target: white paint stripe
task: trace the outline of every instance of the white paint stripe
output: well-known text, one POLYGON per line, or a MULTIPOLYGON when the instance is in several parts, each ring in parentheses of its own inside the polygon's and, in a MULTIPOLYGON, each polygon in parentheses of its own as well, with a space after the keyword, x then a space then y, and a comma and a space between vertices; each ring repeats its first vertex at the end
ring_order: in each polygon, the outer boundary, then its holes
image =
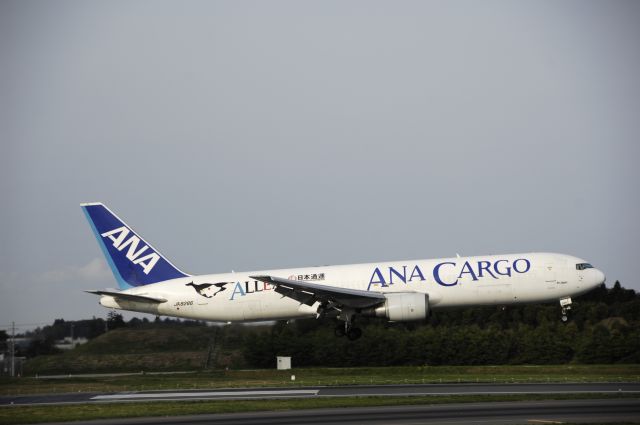
POLYGON ((137 393, 119 394, 99 395, 91 398, 91 400, 107 400, 130 399, 145 399, 152 398, 157 399, 180 398, 211 397, 227 397, 266 396, 317 395, 319 390, 272 390, 270 391, 225 391, 198 392, 146 393, 137 393))
POLYGON ((144 399, 170 399, 193 398, 239 397, 282 396, 311 396, 334 397, 375 396, 433 396, 456 395, 509 395, 532 394, 564 394, 587 393, 637 393, 638 391, 619 390, 599 391, 595 390, 587 391, 521 391, 516 392, 512 391, 457 392, 370 392, 360 393, 356 391, 352 393, 342 394, 317 394, 322 390, 253 390, 251 391, 219 391, 197 392, 170 392, 148 393, 134 393, 99 395, 91 398, 91 400, 121 400, 144 399))

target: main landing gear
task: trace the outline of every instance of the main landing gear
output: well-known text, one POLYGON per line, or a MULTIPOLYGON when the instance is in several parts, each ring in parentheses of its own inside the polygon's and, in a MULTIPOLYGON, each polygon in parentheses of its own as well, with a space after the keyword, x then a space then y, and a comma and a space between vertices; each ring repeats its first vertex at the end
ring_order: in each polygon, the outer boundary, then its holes
POLYGON ((343 310, 338 317, 338 319, 344 321, 344 324, 338 324, 335 329, 334 333, 336 337, 341 337, 346 336, 350 341, 354 341, 358 339, 362 336, 362 330, 359 328, 353 326, 354 314, 343 310))
POLYGON ((568 297, 559 300, 560 306, 561 306, 562 316, 561 320, 566 323, 568 319, 569 310, 570 312, 571 308, 572 301, 570 297, 568 297))
POLYGON ((335 327, 334 333, 336 337, 341 337, 346 336, 350 341, 354 341, 358 339, 362 336, 362 331, 360 328, 349 326, 348 327, 346 321, 345 324, 340 324, 335 327))

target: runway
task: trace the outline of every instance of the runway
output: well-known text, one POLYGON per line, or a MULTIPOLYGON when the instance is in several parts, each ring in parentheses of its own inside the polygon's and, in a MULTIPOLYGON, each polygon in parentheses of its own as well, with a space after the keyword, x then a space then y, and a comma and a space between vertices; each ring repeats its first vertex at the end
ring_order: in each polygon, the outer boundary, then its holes
POLYGON ((593 393, 607 394, 616 393, 632 393, 640 395, 640 383, 540 383, 538 384, 439 384, 405 385, 347 386, 321 387, 224 389, 208 390, 127 392, 105 393, 78 393, 8 396, 0 396, 0 405, 32 405, 55 404, 137 402, 188 400, 231 400, 276 399, 322 397, 337 397, 370 396, 391 397, 431 395, 435 396, 454 395, 472 395, 476 394, 489 395, 528 394, 560 394, 593 393))
MULTIPOLYGON (((499 424, 525 424, 532 425, 570 422, 574 423, 603 422, 640 422, 640 399, 618 399, 616 400, 576 400, 525 402, 503 402, 384 407, 323 409, 225 414, 129 419, 113 419, 85 422, 92 425, 144 425, 148 424, 179 425, 213 424, 220 425, 254 425, 299 424, 312 425, 365 423, 370 424, 418 425, 423 424, 440 425, 467 424, 476 425, 499 424)), ((79 424, 83 422, 73 422, 79 424)))

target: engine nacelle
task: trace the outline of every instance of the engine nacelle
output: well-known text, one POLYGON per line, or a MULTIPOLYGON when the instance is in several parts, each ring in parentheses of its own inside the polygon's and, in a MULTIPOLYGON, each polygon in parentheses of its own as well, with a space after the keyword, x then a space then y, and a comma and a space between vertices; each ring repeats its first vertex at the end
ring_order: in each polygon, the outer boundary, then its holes
POLYGON ((383 317, 390 321, 396 322, 422 320, 426 319, 429 311, 428 294, 411 292, 401 292, 397 293, 388 293, 384 294, 386 299, 384 304, 366 311, 362 314, 378 317, 383 317))

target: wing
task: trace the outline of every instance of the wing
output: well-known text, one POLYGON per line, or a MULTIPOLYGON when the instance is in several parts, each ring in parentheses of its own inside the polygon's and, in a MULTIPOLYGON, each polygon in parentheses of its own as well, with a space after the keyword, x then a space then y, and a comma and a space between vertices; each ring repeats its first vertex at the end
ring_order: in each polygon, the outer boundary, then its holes
POLYGON ((100 295, 104 295, 109 296, 127 301, 131 301, 153 303, 163 303, 168 300, 164 298, 145 295, 130 294, 121 292, 113 291, 92 290, 88 290, 84 292, 100 295))
POLYGON ((249 276, 253 279, 274 285, 276 292, 310 306, 317 302, 325 303, 334 305, 338 307, 362 308, 371 307, 383 303, 386 299, 384 295, 375 292, 337 287, 306 282, 306 281, 291 280, 272 276, 249 276))

